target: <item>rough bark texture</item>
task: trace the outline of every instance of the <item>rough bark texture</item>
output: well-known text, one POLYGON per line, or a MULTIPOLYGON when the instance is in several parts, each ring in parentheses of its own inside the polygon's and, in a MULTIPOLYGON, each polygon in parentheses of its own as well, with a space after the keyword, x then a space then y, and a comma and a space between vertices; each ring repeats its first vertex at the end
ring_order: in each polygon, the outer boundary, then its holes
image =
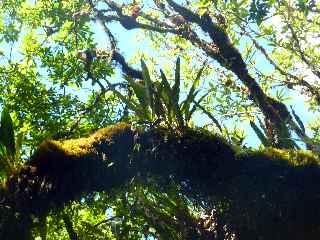
POLYGON ((26 165, 8 178, 6 186, 1 188, 0 223, 0 239, 29 239, 30 216, 44 216, 49 210, 61 207, 70 200, 78 199, 82 194, 94 191, 109 190, 121 186, 137 175, 144 177, 151 175, 158 175, 162 185, 170 178, 174 178, 176 182, 183 182, 191 193, 196 192, 211 198, 214 203, 224 202, 223 222, 229 225, 239 239, 319 239, 320 213, 319 203, 320 197, 320 170, 318 166, 318 158, 308 152, 298 152, 273 149, 262 152, 237 152, 222 139, 207 132, 198 130, 188 130, 180 134, 173 134, 163 129, 155 129, 141 134, 132 130, 130 125, 119 124, 98 131, 86 138, 61 141, 47 141, 40 145, 37 151, 26 165))

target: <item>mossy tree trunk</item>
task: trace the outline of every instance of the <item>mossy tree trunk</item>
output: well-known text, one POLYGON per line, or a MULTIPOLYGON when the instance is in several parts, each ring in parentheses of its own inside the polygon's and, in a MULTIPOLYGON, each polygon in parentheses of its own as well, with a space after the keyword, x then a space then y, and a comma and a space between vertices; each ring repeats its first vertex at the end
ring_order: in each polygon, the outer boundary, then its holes
POLYGON ((298 164, 292 160, 281 157, 280 151, 238 153, 221 138, 202 131, 188 130, 180 134, 171 134, 164 129, 156 129, 142 134, 132 130, 130 125, 118 124, 98 131, 87 138, 61 141, 48 141, 43 143, 25 166, 10 176, 1 191, 0 220, 0 239, 30 239, 30 216, 44 217, 50 210, 59 208, 69 201, 77 199, 83 194, 95 191, 107 191, 123 185, 135 176, 146 177, 151 175, 158 176, 159 184, 165 184, 169 178, 178 183, 183 183, 191 194, 195 192, 209 198, 215 203, 223 202, 225 207, 222 215, 223 221, 228 224, 239 239, 318 239, 320 232, 320 209, 319 205, 320 195, 320 169, 316 163, 317 157, 303 156, 310 159, 308 164, 298 164))

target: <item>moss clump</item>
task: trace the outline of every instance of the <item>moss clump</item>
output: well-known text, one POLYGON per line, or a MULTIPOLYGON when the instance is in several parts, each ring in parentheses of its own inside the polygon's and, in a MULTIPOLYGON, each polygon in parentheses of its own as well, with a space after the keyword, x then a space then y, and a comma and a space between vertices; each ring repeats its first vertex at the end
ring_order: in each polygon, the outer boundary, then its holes
POLYGON ((57 141, 53 140, 48 140, 42 143, 39 147, 37 151, 32 158, 31 162, 35 162, 35 159, 40 159, 45 153, 46 157, 49 151, 53 154, 56 152, 60 152, 67 156, 79 157, 87 155, 93 153, 95 150, 95 146, 104 143, 108 145, 112 144, 113 140, 115 136, 119 135, 119 133, 131 128, 130 125, 124 123, 121 123, 105 128, 99 130, 89 136, 85 138, 74 139, 57 141))
POLYGON ((249 158, 258 160, 271 161, 274 163, 283 164, 287 164, 291 166, 301 166, 320 165, 320 157, 311 151, 307 150, 280 149, 274 148, 267 148, 262 150, 251 150, 241 151, 237 154, 237 158, 240 159, 244 158, 247 159, 249 158))
POLYGON ((141 147, 138 153, 133 156, 133 162, 137 164, 136 169, 144 173, 149 173, 164 177, 173 176, 180 180, 189 180, 197 184, 204 185, 212 180, 218 173, 217 169, 227 166, 232 166, 231 162, 235 160, 235 152, 232 146, 219 136, 214 135, 208 131, 195 129, 184 129, 183 133, 177 134, 168 132, 168 130, 159 128, 142 134, 138 143, 141 147))
POLYGON ((26 165, 14 173, 7 179, 5 189, 7 194, 15 204, 16 211, 26 211, 38 215, 45 213, 49 208, 62 206, 66 201, 78 198, 84 192, 96 191, 104 188, 107 184, 112 185, 114 181, 105 181, 106 169, 105 159, 101 157, 103 154, 109 157, 106 151, 113 148, 121 141, 119 137, 130 139, 126 133, 131 132, 130 125, 124 124, 118 124, 101 130, 85 138, 60 141, 46 141, 42 143, 26 165), (105 152, 100 149, 104 148, 105 152))
POLYGON ((312 235, 313 231, 318 233, 320 210, 316 207, 320 200, 320 192, 317 179, 320 179, 320 174, 319 161, 318 157, 309 151, 281 150, 273 148, 270 148, 259 151, 253 150, 248 150, 240 152, 236 156, 238 167, 233 176, 223 186, 221 193, 215 190, 215 194, 220 194, 230 202, 230 208, 225 214, 225 218, 242 239, 318 239, 320 236, 312 235))

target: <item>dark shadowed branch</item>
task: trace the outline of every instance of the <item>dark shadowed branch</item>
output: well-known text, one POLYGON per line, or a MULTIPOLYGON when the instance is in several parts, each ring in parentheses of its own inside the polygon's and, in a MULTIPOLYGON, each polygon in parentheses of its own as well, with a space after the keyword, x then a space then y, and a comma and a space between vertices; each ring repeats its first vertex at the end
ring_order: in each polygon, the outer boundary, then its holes
MULTIPOLYGON (((87 138, 44 142, 24 167, 9 177, 5 187, 1 191, 4 199, 0 209, 4 212, 4 206, 20 214, 8 215, 5 222, 2 218, 0 229, 10 229, 0 233, 1 239, 15 239, 16 231, 7 227, 7 223, 22 228, 28 224, 21 225, 18 216, 28 219, 29 215, 43 216, 53 209, 60 209, 66 203, 80 198, 82 194, 97 191, 108 191, 123 186, 136 176, 146 180, 151 176, 157 176, 159 187, 164 191, 169 178, 185 187, 185 194, 199 194, 210 198, 214 202, 226 201, 228 208, 224 208, 223 219, 237 235, 241 239, 256 239, 258 235, 266 239, 318 239, 320 219, 320 209, 318 205, 320 198, 319 182, 320 176, 319 159, 310 153, 272 149, 261 152, 257 151, 238 153, 221 138, 207 132, 189 129, 179 134, 173 133, 165 129, 154 129, 148 132, 139 132, 132 130, 130 125, 120 124, 98 131, 87 138), (136 143, 140 146, 137 152, 136 143)), ((19 239, 27 239, 19 235, 19 239)), ((28 233, 26 228, 23 232, 28 233)))

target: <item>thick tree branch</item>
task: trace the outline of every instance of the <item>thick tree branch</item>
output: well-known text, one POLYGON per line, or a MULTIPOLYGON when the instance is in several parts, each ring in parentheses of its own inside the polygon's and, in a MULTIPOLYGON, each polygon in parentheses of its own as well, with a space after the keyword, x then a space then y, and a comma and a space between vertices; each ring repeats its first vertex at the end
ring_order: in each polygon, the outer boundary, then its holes
MULTIPOLYGON (((115 20, 119 22, 126 30, 137 29, 143 29, 163 33, 171 33, 180 36, 185 39, 190 41, 194 45, 202 49, 209 56, 218 61, 221 65, 230 70, 237 75, 242 82, 246 85, 250 92, 249 97, 258 105, 265 117, 265 121, 269 123, 270 127, 274 133, 272 136, 274 146, 288 148, 294 147, 290 134, 286 127, 291 117, 285 105, 267 96, 257 82, 248 72, 246 64, 238 50, 234 47, 225 31, 217 24, 212 21, 211 17, 207 14, 202 15, 201 17, 197 14, 171 0, 167 1, 171 8, 181 15, 177 16, 183 18, 186 23, 170 27, 170 25, 148 16, 139 9, 139 15, 148 20, 150 24, 141 23, 136 19, 136 15, 131 16, 123 14, 123 6, 111 0, 105 0, 110 8, 118 16, 109 15, 105 16, 102 11, 95 9, 98 20, 104 23, 115 20), (197 24, 204 32, 208 33, 213 43, 208 43, 202 40, 191 27, 191 23, 197 24)), ((134 78, 141 79, 142 77, 141 71, 135 70, 128 65, 122 55, 115 51, 112 58, 120 64, 124 73, 134 78)))
MULTIPOLYGON (((12 209, 13 215, 1 215, 0 229, 11 229, 6 225, 28 226, 28 224, 21 225, 16 216, 42 216, 50 210, 59 208, 71 200, 79 199, 81 194, 96 191, 107 191, 125 185, 134 175, 146 179, 151 176, 158 176, 162 190, 169 177, 187 188, 184 192, 192 194, 196 192, 204 196, 210 197, 219 203, 225 202, 229 208, 224 208, 224 222, 228 223, 240 239, 294 239, 318 239, 320 220, 320 192, 319 188, 320 168, 315 164, 319 162, 318 158, 309 154, 292 151, 268 150, 264 153, 258 152, 237 153, 219 137, 201 131, 187 130, 182 134, 176 135, 164 129, 154 129, 149 132, 139 133, 132 130, 130 125, 119 124, 99 131, 87 138, 61 141, 48 141, 43 143, 24 167, 8 178, 5 188, 0 189, 4 200, 0 207, 1 213, 6 209, 12 209), (140 146, 137 153, 136 143, 140 146)), ((15 239, 17 233, 14 226, 11 231, 0 231, 0 239, 15 239)), ((19 239, 23 240, 27 238, 19 235, 19 239)))
POLYGON ((276 146, 280 147, 287 144, 280 139, 290 138, 289 132, 284 133, 283 129, 290 115, 287 110, 285 105, 272 99, 267 96, 257 82, 248 72, 247 67, 239 52, 232 44, 228 36, 224 30, 212 21, 211 17, 207 14, 202 15, 201 17, 184 7, 171 0, 167 0, 167 1, 171 7, 188 21, 195 23, 200 26, 203 31, 208 33, 213 42, 218 48, 218 57, 215 58, 221 65, 235 73, 244 84, 249 89, 251 96, 254 101, 262 111, 267 121, 270 121, 273 128, 276 133, 274 141, 276 146), (278 108, 277 108, 280 104, 285 111, 281 113, 278 108))
MULTIPOLYGON (((284 139, 290 139, 290 135, 288 131, 283 131, 283 128, 287 122, 287 120, 290 116, 285 106, 280 109, 284 109, 287 111, 282 112, 276 107, 282 104, 268 97, 267 97, 257 82, 249 74, 246 65, 237 49, 232 45, 227 35, 222 28, 212 22, 211 16, 205 14, 201 17, 188 9, 178 4, 171 0, 167 1, 171 7, 183 17, 187 21, 191 23, 196 23, 203 31, 208 33, 213 42, 212 44, 208 44, 202 41, 192 29, 188 26, 184 26, 176 28, 168 28, 161 26, 159 28, 159 21, 153 21, 149 17, 149 21, 153 22, 154 25, 151 25, 138 22, 134 16, 123 15, 122 6, 110 0, 106 0, 106 2, 111 9, 116 12, 117 16, 111 16, 111 18, 118 18, 117 20, 121 23, 123 27, 129 30, 137 28, 154 31, 161 33, 172 33, 181 36, 202 49, 210 56, 219 62, 223 66, 235 73, 239 78, 249 89, 252 98, 262 111, 266 118, 270 122, 276 133, 275 146, 287 146, 287 142, 291 140, 281 140, 284 139)), ((105 16, 104 21, 109 21, 110 16, 105 16)), ((128 70, 127 65, 123 64, 125 66, 124 70, 128 70)), ((123 62, 124 58, 120 58, 121 62, 123 62)), ((101 15, 99 19, 104 19, 101 15)))

